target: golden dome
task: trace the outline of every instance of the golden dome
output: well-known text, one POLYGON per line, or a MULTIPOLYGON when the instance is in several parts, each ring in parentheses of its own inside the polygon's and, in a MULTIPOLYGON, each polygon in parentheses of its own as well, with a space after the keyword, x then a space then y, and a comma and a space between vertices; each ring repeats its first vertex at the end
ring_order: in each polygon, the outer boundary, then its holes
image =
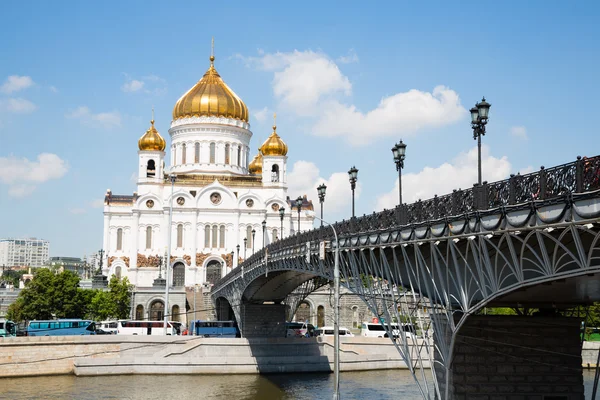
POLYGON ((151 126, 139 140, 138 143, 139 150, 144 151, 164 151, 166 146, 166 142, 164 138, 160 135, 154 126, 154 118, 151 121, 151 126))
POLYGON ((200 116, 210 116, 230 118, 248 122, 249 118, 248 108, 245 104, 226 84, 222 79, 214 67, 214 55, 209 58, 211 63, 209 68, 202 78, 186 93, 178 100, 173 109, 173 120, 187 117, 200 116))
POLYGON ((288 147, 282 139, 277 135, 276 130, 276 125, 273 125, 273 132, 269 137, 263 144, 260 149, 263 155, 268 156, 285 156, 288 151, 288 147))
POLYGON ((258 153, 253 159, 249 165, 248 170, 251 174, 262 174, 263 159, 261 151, 261 149, 260 148, 258 153))

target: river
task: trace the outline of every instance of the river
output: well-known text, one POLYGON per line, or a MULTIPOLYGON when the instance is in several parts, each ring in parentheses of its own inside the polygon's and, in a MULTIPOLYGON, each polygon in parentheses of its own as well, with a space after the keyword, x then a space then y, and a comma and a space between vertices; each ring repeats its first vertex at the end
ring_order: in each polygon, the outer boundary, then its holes
MULTIPOLYGON (((333 374, 313 373, 307 374, 251 375, 131 375, 88 377, 62 376, 51 376, 27 378, 10 378, 0 379, 0 398, 13 400, 26 399, 89 400, 107 399, 130 400, 155 399, 168 400, 211 400, 215 399, 232 400, 263 400, 328 399, 332 397, 333 374)), ((342 400, 422 399, 410 373, 404 370, 385 370, 387 371, 347 372, 340 374, 340 392, 342 400)), ((591 389, 593 384, 594 370, 583 372, 586 389, 586 399, 591 399, 591 389)))

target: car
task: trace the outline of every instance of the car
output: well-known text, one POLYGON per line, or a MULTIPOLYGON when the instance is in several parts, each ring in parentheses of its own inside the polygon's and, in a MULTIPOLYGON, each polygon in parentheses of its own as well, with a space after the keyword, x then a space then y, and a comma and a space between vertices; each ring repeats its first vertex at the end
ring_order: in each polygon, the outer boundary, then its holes
MULTIPOLYGON (((334 336, 334 327, 330 326, 325 326, 315 330, 314 336, 334 336)), ((347 328, 343 327, 339 327, 339 334, 340 336, 349 337, 354 337, 354 334, 347 328)))
POLYGON ((102 330, 104 329, 97 328, 95 331, 96 335, 111 335, 112 333, 113 332, 102 330))
POLYGON ((309 337, 314 336, 315 327, 311 324, 304 322, 305 323, 299 322, 286 322, 286 337, 309 337))

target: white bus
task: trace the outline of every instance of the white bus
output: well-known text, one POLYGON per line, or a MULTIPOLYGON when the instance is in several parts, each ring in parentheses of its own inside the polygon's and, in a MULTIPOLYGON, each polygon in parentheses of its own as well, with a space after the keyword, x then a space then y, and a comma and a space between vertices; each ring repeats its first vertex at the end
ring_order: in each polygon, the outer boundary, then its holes
MULTIPOLYGON (((128 320, 119 320, 117 326, 117 335, 164 335, 164 321, 150 321, 128 320)), ((180 335, 181 322, 169 321, 167 324, 167 335, 180 335)))

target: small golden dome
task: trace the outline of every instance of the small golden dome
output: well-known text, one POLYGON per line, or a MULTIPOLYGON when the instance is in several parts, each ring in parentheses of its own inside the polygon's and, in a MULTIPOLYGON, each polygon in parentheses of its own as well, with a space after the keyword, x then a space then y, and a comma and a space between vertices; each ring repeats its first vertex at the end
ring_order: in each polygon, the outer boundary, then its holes
POLYGON ((249 121, 249 115, 247 107, 243 101, 230 89, 222 79, 214 67, 214 56, 211 55, 210 60, 211 63, 209 68, 202 78, 187 92, 178 100, 173 109, 173 120, 187 117, 200 116, 210 116, 231 118, 247 122, 249 121))
POLYGON ((154 126, 154 118, 151 121, 151 126, 139 140, 138 143, 139 150, 144 151, 164 151, 166 147, 166 142, 164 138, 160 135, 154 126))
POLYGON ((263 155, 268 156, 285 156, 288 151, 288 147, 282 139, 277 135, 276 130, 276 125, 273 125, 273 131, 269 138, 265 141, 261 147, 261 151, 263 155))
POLYGON ((249 165, 248 170, 251 174, 262 174, 263 158, 261 151, 261 149, 260 148, 258 153, 253 159, 249 165))

